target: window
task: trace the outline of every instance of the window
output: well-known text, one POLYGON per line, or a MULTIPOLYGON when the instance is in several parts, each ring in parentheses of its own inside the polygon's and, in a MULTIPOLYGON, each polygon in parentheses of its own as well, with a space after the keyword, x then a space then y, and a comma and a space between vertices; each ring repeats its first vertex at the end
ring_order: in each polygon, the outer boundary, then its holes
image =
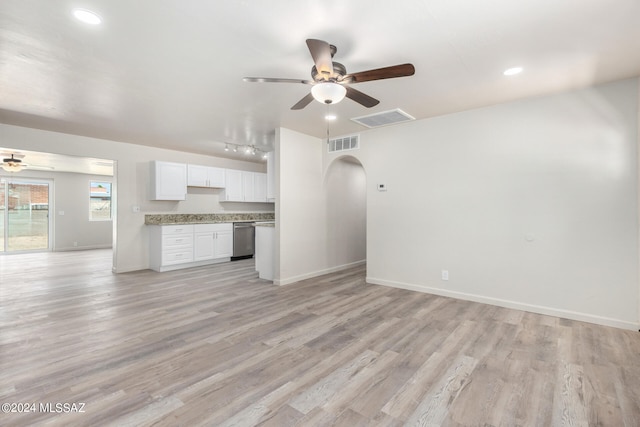
POLYGON ((111 188, 112 184, 108 182, 100 182, 90 181, 90 221, 98 221, 111 220, 111 188))

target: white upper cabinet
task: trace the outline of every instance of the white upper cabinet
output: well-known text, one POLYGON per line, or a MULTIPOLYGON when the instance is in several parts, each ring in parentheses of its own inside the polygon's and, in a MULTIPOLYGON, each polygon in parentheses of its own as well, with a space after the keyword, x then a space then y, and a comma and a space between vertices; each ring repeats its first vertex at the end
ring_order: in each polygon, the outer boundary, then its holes
POLYGON ((267 184, 266 173, 242 171, 243 178, 243 182, 244 202, 266 202, 266 186, 267 184))
POLYGON ((224 196, 222 201, 258 202, 266 202, 267 180, 267 174, 265 173, 226 169, 226 184, 224 196))
POLYGON ((188 169, 187 185, 190 186, 203 187, 207 187, 208 181, 208 174, 206 166, 202 166, 189 164, 188 169))
POLYGON ((220 188, 225 188, 226 184, 226 172, 224 168, 208 167, 209 187, 220 188))
POLYGON ((156 161, 150 161, 150 200, 167 200, 174 201, 186 200, 187 188, 187 165, 179 163, 156 161))
POLYGON ((225 169, 220 168, 189 164, 188 168, 187 185, 197 187, 225 188, 226 177, 225 169))
POLYGON ((267 154, 267 188, 266 195, 267 201, 272 202, 276 201, 275 200, 275 153, 276 152, 272 151, 267 154))
POLYGON ((255 187, 254 180, 254 173, 250 172, 242 171, 243 179, 243 187, 244 201, 249 202, 254 202, 254 191, 255 187))
POLYGON ((254 173, 253 201, 258 202, 267 202, 267 173, 254 173))
POLYGON ((225 189, 224 196, 221 201, 237 201, 244 202, 243 181, 243 171, 227 169, 225 172, 226 184, 225 189))

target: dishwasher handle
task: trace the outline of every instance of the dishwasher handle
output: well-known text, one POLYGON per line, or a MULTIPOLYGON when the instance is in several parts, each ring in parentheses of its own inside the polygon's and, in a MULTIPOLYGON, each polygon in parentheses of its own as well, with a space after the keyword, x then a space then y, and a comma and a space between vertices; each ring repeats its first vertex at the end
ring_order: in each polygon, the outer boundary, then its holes
POLYGON ((241 228, 249 228, 254 226, 254 223, 234 223, 234 229, 241 228))

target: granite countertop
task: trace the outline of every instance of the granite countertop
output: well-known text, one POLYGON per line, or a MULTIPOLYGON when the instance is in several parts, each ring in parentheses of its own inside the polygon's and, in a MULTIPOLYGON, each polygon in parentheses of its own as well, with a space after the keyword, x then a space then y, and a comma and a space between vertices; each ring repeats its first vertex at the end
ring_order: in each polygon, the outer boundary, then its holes
POLYGON ((196 224, 226 223, 235 222, 275 221, 275 214, 271 212, 258 212, 254 213, 228 213, 206 214, 149 214, 145 215, 145 225, 173 225, 196 224))

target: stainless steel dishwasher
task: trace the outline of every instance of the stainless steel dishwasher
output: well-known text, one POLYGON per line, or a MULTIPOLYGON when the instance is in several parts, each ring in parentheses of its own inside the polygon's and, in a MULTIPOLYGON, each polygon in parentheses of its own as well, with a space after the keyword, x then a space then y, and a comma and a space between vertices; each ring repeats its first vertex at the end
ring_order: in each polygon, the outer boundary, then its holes
POLYGON ((253 257, 255 245, 255 227, 253 222, 237 222, 233 224, 233 254, 231 259, 234 260, 253 257))

